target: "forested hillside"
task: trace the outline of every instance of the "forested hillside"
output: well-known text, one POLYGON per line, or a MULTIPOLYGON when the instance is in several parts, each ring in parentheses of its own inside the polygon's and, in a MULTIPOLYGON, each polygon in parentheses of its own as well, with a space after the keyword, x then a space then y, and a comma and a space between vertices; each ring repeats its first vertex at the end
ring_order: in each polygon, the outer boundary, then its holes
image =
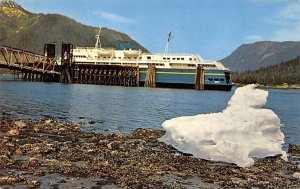
POLYGON ((247 84, 254 83, 258 83, 264 85, 280 85, 284 83, 286 83, 290 85, 293 84, 300 84, 300 58, 298 55, 298 57, 292 60, 286 62, 271 66, 258 69, 259 70, 252 71, 248 71, 240 73, 234 72, 232 74, 232 78, 233 82, 238 83, 247 84))
POLYGON ((267 41, 262 41, 249 44, 243 44, 238 48, 230 55, 220 61, 227 67, 231 69, 231 71, 242 72, 249 70, 256 70, 262 67, 266 67, 290 60, 300 55, 300 42, 292 41, 279 42, 267 41))

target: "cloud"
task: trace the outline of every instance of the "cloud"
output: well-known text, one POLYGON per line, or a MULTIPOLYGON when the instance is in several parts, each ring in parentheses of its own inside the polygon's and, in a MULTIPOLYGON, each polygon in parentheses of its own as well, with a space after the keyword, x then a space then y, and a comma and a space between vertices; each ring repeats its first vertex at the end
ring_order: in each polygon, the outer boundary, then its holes
POLYGON ((275 28, 272 34, 270 34, 270 40, 281 41, 291 41, 300 40, 300 0, 293 0, 288 3, 277 11, 274 15, 263 21, 275 28))
POLYGON ((262 39, 263 38, 259 35, 250 35, 245 37, 245 42, 248 43, 252 43, 257 41, 261 41, 262 39))
POLYGON ((296 26, 292 28, 280 29, 276 31, 275 32, 273 35, 272 40, 279 41, 300 41, 300 26, 296 26))
POLYGON ((300 1, 299 1, 292 3, 285 7, 279 14, 278 18, 285 22, 292 23, 290 24, 295 24, 299 23, 300 21, 300 1), (297 23, 295 23, 296 21, 297 23))
POLYGON ((249 0, 251 3, 259 5, 274 4, 275 4, 288 1, 289 0, 249 0))
POLYGON ((136 22, 136 20, 124 17, 110 12, 98 11, 97 11, 93 13, 93 15, 100 16, 102 18, 112 22, 126 24, 132 23, 136 22))

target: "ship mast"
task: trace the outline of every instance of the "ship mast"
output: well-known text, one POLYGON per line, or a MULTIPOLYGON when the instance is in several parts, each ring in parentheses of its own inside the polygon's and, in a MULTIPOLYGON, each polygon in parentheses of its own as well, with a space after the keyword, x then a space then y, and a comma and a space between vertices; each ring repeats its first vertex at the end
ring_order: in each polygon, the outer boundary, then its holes
POLYGON ((96 35, 96 40, 95 49, 100 48, 101 48, 101 44, 100 39, 101 28, 100 27, 98 35, 96 35))
POLYGON ((165 48, 164 55, 168 55, 170 52, 169 45, 170 41, 172 38, 171 39, 172 35, 172 32, 169 32, 168 37, 167 43, 165 48))

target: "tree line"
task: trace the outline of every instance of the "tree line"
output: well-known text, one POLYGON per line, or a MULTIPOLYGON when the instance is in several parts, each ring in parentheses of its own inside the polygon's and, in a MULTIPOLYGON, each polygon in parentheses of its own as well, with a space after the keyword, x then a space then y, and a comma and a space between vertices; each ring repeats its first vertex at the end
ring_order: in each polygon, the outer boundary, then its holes
POLYGON ((300 58, 298 55, 298 57, 292 60, 275 65, 259 68, 258 70, 242 72, 240 73, 236 72, 232 72, 232 81, 235 83, 247 84, 254 83, 258 83, 264 85, 280 85, 284 83, 286 83, 290 85, 293 84, 300 84, 300 58))

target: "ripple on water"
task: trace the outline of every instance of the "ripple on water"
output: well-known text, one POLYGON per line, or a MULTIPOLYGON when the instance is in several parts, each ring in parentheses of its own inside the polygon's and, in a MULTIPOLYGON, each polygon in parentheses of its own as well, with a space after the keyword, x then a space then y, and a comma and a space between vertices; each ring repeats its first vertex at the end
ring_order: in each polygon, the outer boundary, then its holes
MULTIPOLYGON (((178 89, 142 88, 134 88, 107 86, 74 84, 70 85, 55 83, 16 82, 4 81, 0 79, 0 109, 2 114, 12 117, 19 118, 36 120, 47 117, 63 121, 81 123, 84 129, 88 131, 101 132, 128 132, 135 128, 141 127, 146 128, 162 129, 161 124, 167 119, 182 116, 188 116, 203 113, 219 112, 225 108, 233 92, 182 90, 178 89), (89 125, 90 121, 96 122, 89 125)), ((300 144, 300 90, 278 90, 268 89, 269 93, 268 101, 266 107, 272 109, 279 117, 283 125, 282 129, 286 137, 286 143, 296 143, 300 144)))

